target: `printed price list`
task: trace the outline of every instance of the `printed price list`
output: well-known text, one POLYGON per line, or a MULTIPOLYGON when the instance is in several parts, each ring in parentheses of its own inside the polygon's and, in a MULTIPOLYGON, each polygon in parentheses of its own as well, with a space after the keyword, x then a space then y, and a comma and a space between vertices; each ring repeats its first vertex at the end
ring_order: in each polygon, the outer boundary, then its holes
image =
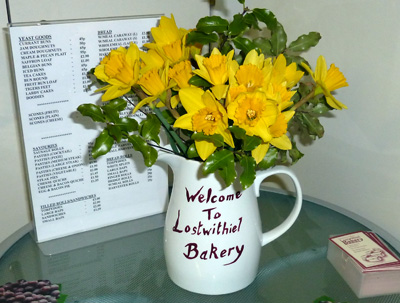
POLYGON ((82 103, 100 103, 101 95, 95 92, 97 87, 91 85, 92 81, 88 76, 88 71, 95 66, 112 50, 134 43, 140 47, 151 41, 150 29, 158 24, 158 18, 150 17, 121 20, 112 20, 31 26, 11 27, 10 34, 15 76, 17 89, 30 190, 38 241, 43 241, 103 226, 154 214, 164 211, 167 192, 167 180, 165 169, 159 167, 145 168, 140 154, 135 152, 129 143, 123 142, 116 145, 107 155, 94 159, 91 153, 95 139, 101 130, 89 119, 80 115, 75 109, 82 103), (157 192, 151 187, 157 180, 157 192))

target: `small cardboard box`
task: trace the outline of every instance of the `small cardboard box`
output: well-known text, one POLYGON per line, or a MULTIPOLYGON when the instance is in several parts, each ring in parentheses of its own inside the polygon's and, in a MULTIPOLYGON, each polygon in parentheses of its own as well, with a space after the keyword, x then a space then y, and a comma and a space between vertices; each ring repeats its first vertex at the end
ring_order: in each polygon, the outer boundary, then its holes
POLYGON ((356 232, 348 234, 332 237, 329 240, 327 258, 351 288, 358 298, 362 298, 396 293, 400 293, 400 260, 373 232, 356 232))

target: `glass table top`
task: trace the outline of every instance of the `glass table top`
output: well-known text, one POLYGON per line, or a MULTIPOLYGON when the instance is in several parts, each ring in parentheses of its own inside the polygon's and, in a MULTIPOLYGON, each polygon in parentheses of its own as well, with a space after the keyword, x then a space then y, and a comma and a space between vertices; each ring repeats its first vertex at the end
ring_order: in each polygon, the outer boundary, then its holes
MULTIPOLYGON (((77 235, 74 244, 66 248, 68 241, 59 240, 41 245, 36 243, 32 234, 28 233, 17 241, 0 259, 0 285, 22 279, 30 280, 47 279, 62 286, 62 292, 68 295, 66 302, 76 303, 189 302, 261 302, 282 303, 289 302, 310 303, 323 296, 333 298, 335 302, 364 303, 400 302, 400 295, 395 295, 358 299, 349 287, 326 258, 328 240, 330 236, 368 229, 357 222, 339 213, 308 201, 303 201, 303 206, 299 217, 291 229, 278 239, 263 247, 257 278, 250 286, 233 294, 214 296, 195 294, 179 288, 168 278, 163 252, 163 229, 159 227, 131 235, 136 229, 127 223, 97 230, 95 234, 88 232, 77 235), (110 228, 117 231, 111 238, 110 228)), ((259 205, 264 231, 272 228, 284 220, 291 210, 294 203, 294 198, 284 194, 262 191, 259 200, 259 205)), ((144 224, 152 218, 145 218, 144 224)))

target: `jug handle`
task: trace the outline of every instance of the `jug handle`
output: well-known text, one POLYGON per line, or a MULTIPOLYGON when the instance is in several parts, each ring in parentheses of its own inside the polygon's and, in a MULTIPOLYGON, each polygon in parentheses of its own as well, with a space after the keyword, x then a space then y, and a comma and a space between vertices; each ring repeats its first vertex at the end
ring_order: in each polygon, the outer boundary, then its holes
POLYGON ((296 198, 294 206, 290 214, 282 223, 271 230, 262 234, 262 239, 261 244, 263 246, 279 237, 289 229, 294 223, 299 215, 301 209, 302 203, 302 192, 300 184, 298 180, 293 171, 288 168, 284 166, 277 166, 273 168, 263 171, 259 171, 254 182, 254 188, 256 196, 259 197, 260 193, 260 187, 263 180, 268 177, 272 175, 279 174, 284 174, 289 176, 293 182, 296 192, 296 198))

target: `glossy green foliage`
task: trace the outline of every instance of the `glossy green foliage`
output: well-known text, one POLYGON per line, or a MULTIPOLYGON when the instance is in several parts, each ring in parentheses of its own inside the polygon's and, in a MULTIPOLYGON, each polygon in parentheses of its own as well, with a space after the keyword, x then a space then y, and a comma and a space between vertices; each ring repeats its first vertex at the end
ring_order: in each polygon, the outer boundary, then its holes
POLYGON ((215 152, 207 158, 208 159, 204 162, 203 169, 203 173, 208 174, 218 172, 224 181, 227 186, 231 185, 234 181, 236 177, 235 162, 234 154, 230 151, 225 149, 221 150, 215 152))
POLYGON ((146 166, 150 166, 154 164, 157 158, 157 151, 147 143, 151 140, 159 145, 160 141, 159 135, 161 126, 160 120, 153 114, 148 114, 146 119, 139 124, 135 118, 122 116, 120 112, 125 110, 127 106, 127 102, 122 99, 114 99, 101 106, 93 104, 83 104, 79 106, 77 110, 84 116, 91 118, 95 122, 102 122, 103 129, 95 140, 92 150, 92 155, 95 159, 108 153, 112 148, 114 144, 123 141, 127 141, 131 143, 134 149, 142 154, 146 166))

